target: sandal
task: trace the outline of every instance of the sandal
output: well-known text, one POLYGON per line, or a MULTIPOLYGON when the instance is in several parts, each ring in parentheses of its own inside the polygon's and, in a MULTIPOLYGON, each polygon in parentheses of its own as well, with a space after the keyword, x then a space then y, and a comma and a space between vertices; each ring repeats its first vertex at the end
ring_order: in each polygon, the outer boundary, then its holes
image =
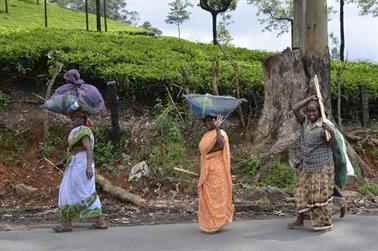
POLYGON ((304 226, 303 222, 302 224, 295 222, 291 223, 290 223, 286 226, 290 229, 302 229, 304 226))
POLYGON ((323 233, 328 232, 333 230, 333 225, 324 226, 320 226, 314 225, 313 228, 315 232, 318 232, 323 233))
POLYGON ((57 226, 53 226, 52 228, 56 233, 71 232, 72 232, 72 226, 71 228, 67 228, 62 225, 55 225, 57 226))
POLYGON ((93 224, 88 228, 93 229, 102 229, 103 230, 108 229, 108 225, 107 224, 103 225, 100 225, 96 223, 93 224))

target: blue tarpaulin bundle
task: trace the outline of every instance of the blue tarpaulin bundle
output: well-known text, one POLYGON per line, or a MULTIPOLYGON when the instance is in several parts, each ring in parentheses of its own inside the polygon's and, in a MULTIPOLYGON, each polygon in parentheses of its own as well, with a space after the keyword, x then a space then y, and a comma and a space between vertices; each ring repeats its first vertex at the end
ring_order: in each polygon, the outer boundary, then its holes
POLYGON ((220 114, 221 114, 226 118, 239 106, 240 102, 239 100, 231 96, 216 96, 209 94, 191 94, 183 96, 189 101, 192 114, 193 117, 199 119, 203 118, 207 116, 215 117, 220 114))

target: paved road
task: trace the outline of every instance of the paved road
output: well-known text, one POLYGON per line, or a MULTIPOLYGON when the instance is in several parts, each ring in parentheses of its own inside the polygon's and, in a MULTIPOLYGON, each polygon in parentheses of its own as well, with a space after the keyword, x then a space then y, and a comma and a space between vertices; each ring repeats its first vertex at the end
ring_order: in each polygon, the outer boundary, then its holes
POLYGON ((286 230, 285 225, 293 219, 260 220, 235 222, 222 231, 216 234, 204 234, 198 231, 194 223, 146 226, 114 227, 107 230, 98 230, 76 229, 70 233, 55 234, 49 229, 36 229, 28 231, 22 231, 0 232, 0 251, 16 251, 23 250, 32 251, 83 250, 97 251, 118 250, 221 250, 262 250, 266 251, 273 250, 307 251, 314 250, 318 251, 323 250, 342 251, 355 250, 359 251, 378 250, 378 216, 348 216, 343 220, 335 219, 335 230, 327 233, 314 233, 307 224, 305 230, 286 230))

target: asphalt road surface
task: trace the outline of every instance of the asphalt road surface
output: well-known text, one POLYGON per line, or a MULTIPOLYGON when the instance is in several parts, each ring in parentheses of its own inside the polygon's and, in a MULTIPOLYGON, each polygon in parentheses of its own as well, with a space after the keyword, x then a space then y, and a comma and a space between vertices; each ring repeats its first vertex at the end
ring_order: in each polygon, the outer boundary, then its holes
POLYGON ((335 227, 333 231, 325 233, 317 233, 312 231, 308 221, 303 229, 290 230, 286 229, 286 225, 293 220, 292 218, 265 220, 239 221, 233 223, 217 234, 205 234, 198 231, 195 223, 159 225, 143 226, 113 227, 106 230, 92 230, 81 228, 74 229, 72 233, 54 233, 48 228, 19 231, 0 232, 0 251, 17 251, 21 250, 34 251, 83 250, 97 251, 124 250, 212 250, 262 250, 266 251, 273 250, 307 251, 314 250, 319 251, 323 250, 342 251, 355 250, 359 251, 378 250, 378 216, 354 216, 348 215, 343 220, 335 218, 334 223, 335 227))

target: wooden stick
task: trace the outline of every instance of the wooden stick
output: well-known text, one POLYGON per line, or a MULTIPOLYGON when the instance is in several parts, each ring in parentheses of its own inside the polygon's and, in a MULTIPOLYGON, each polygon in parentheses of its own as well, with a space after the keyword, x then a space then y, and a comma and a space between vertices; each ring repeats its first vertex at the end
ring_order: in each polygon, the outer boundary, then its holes
MULTIPOLYGON (((320 107, 321 116, 324 123, 326 121, 326 117, 324 109, 323 101, 322 96, 320 90, 319 84, 316 73, 314 77, 315 78, 313 78, 317 94, 318 100, 320 107)), ((325 130, 325 135, 327 143, 331 138, 331 136, 329 131, 325 130)))
POLYGON ((146 201, 142 198, 139 196, 129 192, 122 188, 113 184, 105 178, 99 174, 96 174, 96 182, 98 186, 99 186, 105 191, 113 195, 122 201, 127 201, 131 202, 139 207, 145 207, 146 205, 146 201))
POLYGON ((51 161, 45 157, 43 159, 51 165, 58 170, 60 170, 58 171, 62 174, 64 174, 64 172, 59 168, 58 168, 56 164, 55 164, 51 161))
POLYGON ((189 171, 181 168, 174 167, 173 169, 177 171, 182 172, 188 174, 194 175, 195 176, 199 176, 199 174, 194 172, 189 171))

